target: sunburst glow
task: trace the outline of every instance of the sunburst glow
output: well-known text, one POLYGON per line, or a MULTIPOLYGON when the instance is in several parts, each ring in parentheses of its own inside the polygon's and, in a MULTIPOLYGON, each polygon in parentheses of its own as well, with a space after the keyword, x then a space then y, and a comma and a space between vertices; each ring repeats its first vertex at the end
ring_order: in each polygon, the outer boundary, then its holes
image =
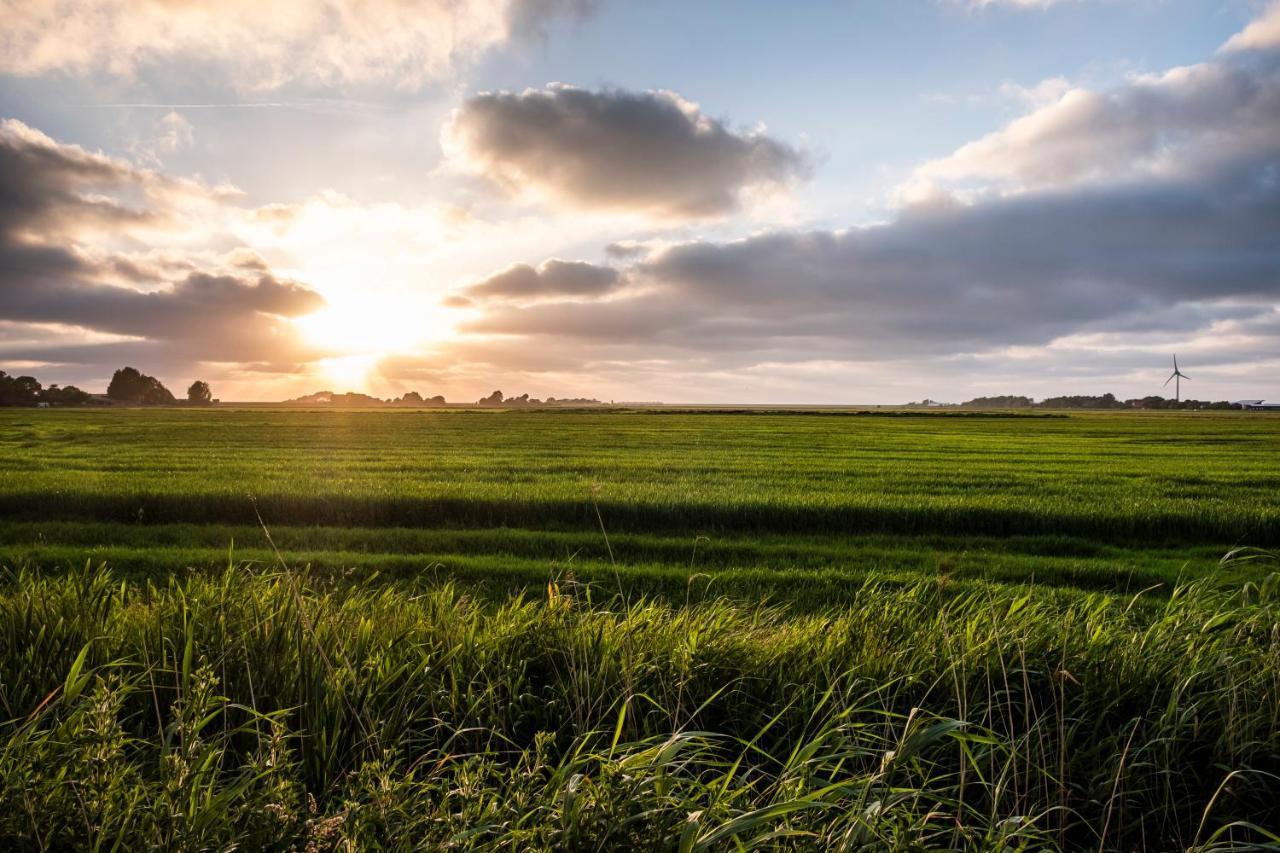
POLYGON ((357 296, 331 301, 326 307, 314 313, 297 318, 293 321, 309 343, 344 354, 363 355, 406 351, 448 337, 453 330, 445 311, 436 306, 390 306, 357 296))

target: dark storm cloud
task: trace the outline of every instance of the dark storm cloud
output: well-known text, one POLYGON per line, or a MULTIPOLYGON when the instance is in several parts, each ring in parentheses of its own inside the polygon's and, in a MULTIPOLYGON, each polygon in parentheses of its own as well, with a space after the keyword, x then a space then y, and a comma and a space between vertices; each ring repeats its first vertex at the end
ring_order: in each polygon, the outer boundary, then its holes
MULTIPOLYGON (((111 239, 138 242, 147 236, 129 233, 132 226, 154 227, 173 218, 178 196, 190 198, 200 189, 76 147, 58 143, 14 120, 0 124, 0 319, 26 324, 52 324, 137 339, 126 343, 43 346, 39 344, 0 345, 0 355, 7 359, 90 362, 109 357, 122 348, 153 368, 204 361, 222 362, 288 360, 311 357, 280 318, 312 312, 323 303, 317 294, 302 285, 276 277, 254 253, 239 249, 214 262, 157 253, 120 254, 96 242, 102 232, 111 239)), ((217 199, 211 190, 205 202, 217 199)))
POLYGON ((590 91, 558 85, 538 90, 486 93, 471 98, 455 113, 446 132, 446 142, 458 162, 513 189, 537 191, 559 205, 578 208, 611 209, 675 217, 719 216, 736 210, 746 189, 782 187, 808 173, 807 159, 799 151, 761 132, 737 132, 671 92, 590 91))

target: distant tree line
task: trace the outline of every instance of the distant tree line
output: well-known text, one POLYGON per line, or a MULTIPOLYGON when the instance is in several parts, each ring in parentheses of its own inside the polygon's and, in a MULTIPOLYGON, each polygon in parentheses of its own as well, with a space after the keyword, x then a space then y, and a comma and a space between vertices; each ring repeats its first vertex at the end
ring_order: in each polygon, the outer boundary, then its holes
POLYGON ((549 397, 544 400, 537 398, 532 398, 527 393, 514 397, 505 397, 500 390, 496 390, 489 395, 477 401, 477 405, 484 406, 508 407, 543 406, 582 406, 601 405, 601 400, 589 398, 561 398, 549 397))
MULTIPOLYGON (((330 391, 320 391, 285 401, 285 404, 342 407, 378 407, 395 406, 418 407, 442 407, 448 405, 446 399, 441 395, 425 397, 413 390, 399 397, 384 399, 361 393, 337 393, 330 391)), ((601 405, 599 400, 587 398, 563 398, 549 397, 544 400, 532 397, 527 393, 514 397, 506 397, 499 389, 475 402, 478 406, 511 408, 545 406, 582 406, 601 405)))
POLYGON ((1011 395, 980 397, 958 404, 965 408, 1034 408, 1057 409, 1128 409, 1239 410, 1242 406, 1225 401, 1214 402, 1195 400, 1176 401, 1158 396, 1120 400, 1109 392, 1100 396, 1078 395, 1049 397, 1037 403, 1031 397, 1011 395))
POLYGON ((91 400, 91 395, 74 386, 59 387, 55 384, 45 387, 31 375, 11 376, 0 369, 0 406, 36 406, 41 404, 56 405, 83 405, 91 400))
POLYGON ((1033 399, 1025 396, 1008 395, 1001 396, 979 397, 960 404, 961 406, 971 408, 1030 408, 1036 405, 1033 399))
MULTIPOLYGON (((133 367, 123 367, 114 373, 105 395, 97 397, 74 386, 59 387, 55 383, 46 388, 32 376, 11 376, 0 370, 0 406, 29 406, 50 405, 62 406, 105 405, 113 403, 140 405, 172 405, 178 402, 173 394, 156 378, 142 373, 133 367)), ((188 389, 186 403, 196 405, 212 404, 212 392, 207 382, 196 380, 188 389)))
POLYGON ((321 391, 284 401, 286 404, 307 405, 320 405, 338 407, 402 406, 413 407, 441 407, 447 405, 445 398, 440 395, 425 398, 415 391, 408 392, 400 397, 384 399, 361 393, 348 392, 344 393, 337 393, 330 391, 321 391))

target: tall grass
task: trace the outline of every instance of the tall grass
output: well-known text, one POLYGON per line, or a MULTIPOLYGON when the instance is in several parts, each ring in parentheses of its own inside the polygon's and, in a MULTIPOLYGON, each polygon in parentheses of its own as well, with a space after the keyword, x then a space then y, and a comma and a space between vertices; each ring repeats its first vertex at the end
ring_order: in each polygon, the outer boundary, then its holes
POLYGON ((1158 600, 973 587, 863 585, 846 608, 819 615, 717 600, 676 607, 649 600, 610 598, 566 579, 548 586, 545 599, 488 603, 450 584, 407 590, 288 571, 227 570, 138 584, 91 565, 81 573, 46 575, 18 566, 0 587, 0 704, 4 717, 0 755, 0 846, 22 849, 92 846, 102 849, 453 847, 463 849, 1147 849, 1235 849, 1280 839, 1280 665, 1280 578, 1229 591, 1194 583, 1158 600))

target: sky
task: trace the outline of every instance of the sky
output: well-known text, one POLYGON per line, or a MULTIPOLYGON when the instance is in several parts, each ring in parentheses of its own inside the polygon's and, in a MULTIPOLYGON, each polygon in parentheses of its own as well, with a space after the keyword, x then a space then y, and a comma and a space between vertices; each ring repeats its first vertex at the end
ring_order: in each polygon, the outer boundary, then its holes
POLYGON ((0 370, 101 392, 115 368, 130 364, 180 390, 200 378, 223 400, 280 400, 322 390, 474 400, 490 392, 627 401, 842 404, 958 401, 990 394, 1163 394, 1175 352, 1187 377, 1182 394, 1200 399, 1280 398, 1280 3, 1249 0, 906 0, 823 2, 556 0, 0 0, 0 329, 0 370))

